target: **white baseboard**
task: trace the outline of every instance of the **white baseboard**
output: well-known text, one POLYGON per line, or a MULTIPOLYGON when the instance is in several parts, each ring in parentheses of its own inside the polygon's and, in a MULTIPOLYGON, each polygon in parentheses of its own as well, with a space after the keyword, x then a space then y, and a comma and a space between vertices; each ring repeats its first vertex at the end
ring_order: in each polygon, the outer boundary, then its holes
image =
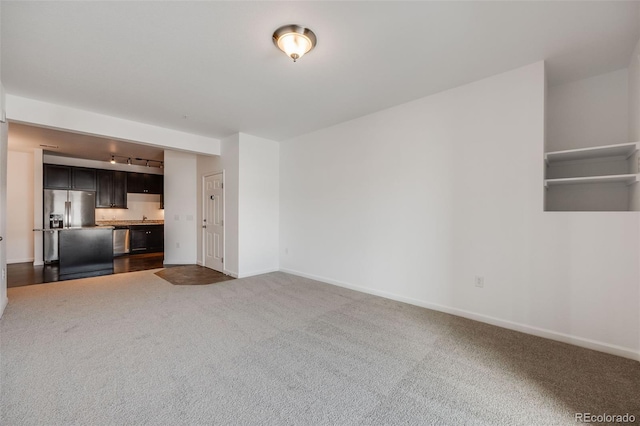
POLYGON ((33 265, 36 266, 43 266, 45 264, 44 261, 40 260, 38 261, 34 260, 33 265))
POLYGON ((239 275, 235 278, 244 278, 274 272, 276 272, 280 270, 279 268, 271 268, 267 269, 258 271, 254 271, 245 273, 237 274, 239 275))
POLYGON ((428 302, 383 291, 377 290, 332 279, 285 268, 281 268, 280 271, 291 274, 366 293, 446 313, 493 325, 500 327, 581 347, 640 361, 640 352, 632 349, 554 331, 481 314, 465 310, 428 302))
POLYGON ((239 278, 237 272, 231 271, 224 269, 223 272, 226 276, 227 275, 231 276, 235 278, 239 278))
POLYGON ((8 304, 8 298, 4 298, 1 302, 0 300, 0 318, 2 317, 6 307, 8 304))
POLYGON ((223 272, 225 274, 231 276, 235 278, 245 278, 253 276, 260 275, 267 273, 276 272, 281 270, 278 268, 269 268, 271 269, 267 269, 258 271, 254 271, 246 273, 241 274, 237 272, 224 269, 223 272))
POLYGON ((7 259, 7 264, 24 263, 30 262, 34 262, 34 258, 32 256, 31 258, 15 259, 7 259))
POLYGON ((200 260, 196 260, 196 265, 203 266, 204 266, 203 262, 200 260))

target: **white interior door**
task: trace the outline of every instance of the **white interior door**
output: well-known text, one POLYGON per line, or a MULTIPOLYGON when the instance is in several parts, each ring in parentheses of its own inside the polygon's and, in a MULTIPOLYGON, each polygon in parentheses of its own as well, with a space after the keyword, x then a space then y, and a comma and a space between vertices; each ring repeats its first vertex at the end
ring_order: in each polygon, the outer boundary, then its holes
POLYGON ((224 208, 223 177, 223 173, 218 173, 204 178, 204 198, 203 202, 204 210, 203 224, 204 266, 222 272, 224 271, 224 208))

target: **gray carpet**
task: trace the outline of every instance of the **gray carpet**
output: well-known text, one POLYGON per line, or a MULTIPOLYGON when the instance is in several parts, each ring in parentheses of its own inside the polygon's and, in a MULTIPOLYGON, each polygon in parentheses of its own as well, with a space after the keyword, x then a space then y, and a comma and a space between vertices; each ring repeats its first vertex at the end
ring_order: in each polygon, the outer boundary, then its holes
POLYGON ((274 273, 207 286, 175 286, 154 275, 154 270, 9 289, 10 303, 0 324, 1 425, 86 425, 267 424, 424 424, 531 425, 574 424, 574 412, 640 414, 640 363, 527 335, 281 273, 274 273))

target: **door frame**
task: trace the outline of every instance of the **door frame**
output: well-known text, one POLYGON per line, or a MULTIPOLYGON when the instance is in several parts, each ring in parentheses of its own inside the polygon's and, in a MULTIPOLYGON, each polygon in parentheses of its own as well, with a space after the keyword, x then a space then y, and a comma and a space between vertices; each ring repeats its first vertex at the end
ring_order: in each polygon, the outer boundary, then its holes
MULTIPOLYGON (((220 171, 207 172, 202 175, 201 179, 201 194, 200 194, 202 203, 201 220, 200 227, 201 225, 201 240, 202 266, 205 267, 205 249, 206 243, 205 232, 205 228, 202 228, 206 214, 205 179, 218 174, 222 174, 222 180, 223 212, 223 248, 223 259, 227 258, 226 257, 226 243, 227 239, 226 234, 226 198, 225 177, 225 173, 224 169, 220 171)), ((226 268, 226 262, 223 261, 223 269, 222 273, 226 275, 230 275, 226 268)))

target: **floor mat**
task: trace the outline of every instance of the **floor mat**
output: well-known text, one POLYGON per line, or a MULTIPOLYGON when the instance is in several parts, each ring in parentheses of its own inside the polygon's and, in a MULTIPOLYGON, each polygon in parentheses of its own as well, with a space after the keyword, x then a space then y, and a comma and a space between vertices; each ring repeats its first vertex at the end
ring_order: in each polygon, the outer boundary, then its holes
POLYGON ((217 271, 197 265, 187 265, 183 266, 178 266, 164 269, 155 273, 159 277, 175 285, 200 285, 213 284, 234 279, 234 278, 217 271))

